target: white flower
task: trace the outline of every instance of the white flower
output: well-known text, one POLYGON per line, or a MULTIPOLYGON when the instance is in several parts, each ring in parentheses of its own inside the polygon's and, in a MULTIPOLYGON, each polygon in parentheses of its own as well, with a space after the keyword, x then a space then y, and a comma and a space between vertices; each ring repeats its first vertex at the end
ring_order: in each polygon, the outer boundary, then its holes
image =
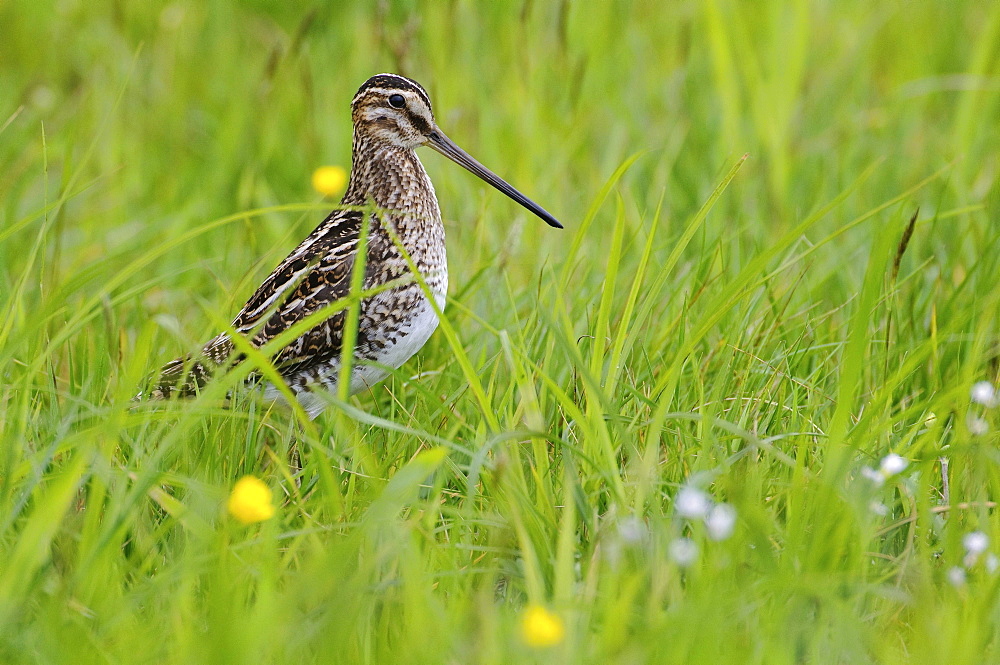
POLYGON ((887 477, 900 473, 908 466, 909 462, 900 456, 894 453, 890 453, 881 460, 880 467, 880 471, 887 477))
POLYGON ((713 506, 704 519, 709 538, 716 541, 721 541, 730 537, 734 531, 737 514, 735 508, 728 504, 723 503, 713 506))
POLYGON ((964 586, 966 579, 966 570, 960 567, 956 566, 951 568, 947 572, 947 579, 949 583, 956 587, 964 586))
POLYGON ((684 567, 689 566, 695 562, 698 555, 698 546, 694 541, 688 538, 678 538, 671 542, 669 546, 669 555, 679 566, 684 567))
POLYGON ((967 553, 972 554, 980 554, 986 551, 989 545, 989 539, 987 535, 979 530, 965 535, 963 539, 963 545, 967 553))
POLYGON ((619 521, 617 528, 619 537, 623 543, 630 545, 638 544, 646 537, 646 527, 643 521, 635 516, 629 516, 619 521))
POLYGON ((995 573, 1000 566, 1000 559, 994 553, 990 553, 986 556, 984 564, 986 569, 990 574, 995 573))
POLYGON ((990 382, 986 381, 980 381, 973 385, 971 391, 971 401, 987 407, 992 407, 997 405, 997 397, 996 390, 990 382))
POLYGON ((969 415, 967 425, 969 431, 972 435, 977 436, 985 435, 989 430, 989 426, 985 419, 969 415))
POLYGON ((889 478, 903 471, 909 465, 909 461, 895 453, 891 453, 882 458, 878 471, 869 467, 865 467, 861 470, 861 474, 870 480, 876 487, 880 487, 889 478))
POLYGON ((977 562, 981 554, 986 551, 989 545, 989 539, 987 535, 979 530, 965 535, 963 539, 963 543, 966 553, 962 563, 968 568, 973 567, 977 562))
POLYGON ((679 516, 691 519, 700 519, 705 517, 711 508, 712 501, 706 493, 699 489, 689 486, 684 486, 677 494, 675 498, 675 510, 679 516))
POLYGON ((872 482, 876 487, 880 487, 885 481, 883 474, 876 470, 869 467, 865 467, 861 469, 861 474, 872 482))
POLYGON ((884 516, 888 514, 889 510, 888 506, 881 502, 876 500, 872 500, 869 504, 869 510, 874 514, 878 516, 884 516))

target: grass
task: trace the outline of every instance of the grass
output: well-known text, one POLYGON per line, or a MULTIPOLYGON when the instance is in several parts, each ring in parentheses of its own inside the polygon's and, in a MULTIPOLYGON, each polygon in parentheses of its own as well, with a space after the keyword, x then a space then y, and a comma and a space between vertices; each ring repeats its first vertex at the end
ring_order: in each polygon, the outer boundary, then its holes
POLYGON ((15 1, 1 5, 0 124, 0 661, 12 663, 523 663, 1000 663, 1000 575, 966 554, 965 535, 981 530, 999 555, 1000 412, 969 400, 974 382, 997 382, 1000 345, 1000 9, 986 2, 936 2, 388 3, 339 7, 260 2, 88 3, 15 1), (246 394, 220 409, 230 377, 194 400, 138 409, 130 401, 147 374, 221 330, 269 270, 314 226, 330 206, 309 189, 310 175, 320 164, 350 164, 349 100, 360 83, 379 71, 400 71, 426 84, 443 130, 567 224, 556 232, 436 155, 423 153, 447 218, 452 284, 446 322, 419 355, 373 391, 339 402, 312 425, 246 394), (276 517, 245 527, 223 513, 228 494, 242 475, 260 476, 276 493, 276 517), (674 498, 692 486, 737 510, 732 537, 715 541, 702 521, 679 515, 674 498), (526 606, 548 607, 566 626, 555 647, 532 647, 520 633, 526 606), (892 452, 909 464, 879 485, 864 475, 892 452), (303 453, 303 486, 292 483, 286 459, 294 441, 303 453), (676 558, 682 537, 698 548, 687 566, 676 558))

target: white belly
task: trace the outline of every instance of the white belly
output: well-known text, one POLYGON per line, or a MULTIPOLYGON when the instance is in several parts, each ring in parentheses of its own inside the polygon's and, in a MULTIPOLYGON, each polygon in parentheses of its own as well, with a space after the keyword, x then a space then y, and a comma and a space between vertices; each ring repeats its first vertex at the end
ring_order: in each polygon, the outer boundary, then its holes
MULTIPOLYGON (((411 314, 405 321, 400 323, 395 342, 388 344, 376 354, 374 363, 357 360, 352 368, 349 393, 353 394, 369 389, 389 376, 388 368, 395 369, 401 366, 422 348, 438 326, 439 319, 433 307, 425 300, 421 298, 422 306, 411 314)), ((329 403, 321 392, 328 391, 335 394, 341 366, 338 358, 318 372, 318 381, 310 384, 309 389, 295 393, 297 399, 310 418, 315 418, 329 403)), ((265 399, 288 404, 286 398, 273 384, 267 383, 264 392, 265 399)), ((443 311, 447 300, 443 293, 435 293, 438 307, 443 311)))

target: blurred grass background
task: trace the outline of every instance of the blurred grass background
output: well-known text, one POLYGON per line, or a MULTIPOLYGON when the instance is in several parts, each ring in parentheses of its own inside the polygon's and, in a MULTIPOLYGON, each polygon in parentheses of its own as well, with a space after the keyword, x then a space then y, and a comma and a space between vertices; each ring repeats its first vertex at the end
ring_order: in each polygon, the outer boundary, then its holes
POLYGON ((986 554, 970 559, 962 538, 975 530, 997 539, 998 411, 969 401, 975 381, 997 382, 1000 254, 1000 7, 979 2, 605 2, 151 3, 13 0, 0 6, 0 660, 13 663, 384 662, 999 663, 997 577, 986 554), (316 225, 330 206, 310 189, 310 174, 322 164, 350 165, 350 98, 364 79, 383 70, 412 76, 430 91, 439 124, 454 140, 560 218, 567 230, 557 233, 436 154, 421 154, 435 183, 449 234, 452 342, 440 330, 422 352, 384 384, 306 425, 248 395, 227 410, 217 408, 226 383, 196 400, 135 411, 129 401, 145 375, 221 330, 269 270, 316 225), (246 473, 263 477, 278 495, 278 516, 256 527, 240 527, 221 512, 234 481, 246 473), (720 543, 677 512, 674 500, 681 486, 697 486, 738 511, 736 532, 720 543), (524 643, 517 623, 528 603, 547 606, 566 623, 565 639, 542 651, 524 643), (908 469, 877 487, 860 473, 891 451, 909 459, 908 469), (301 489, 289 477, 287 450, 297 440, 304 459, 301 489), (671 544, 686 536, 699 548, 693 564, 670 558, 671 544), (909 243, 900 239, 919 208, 909 243))

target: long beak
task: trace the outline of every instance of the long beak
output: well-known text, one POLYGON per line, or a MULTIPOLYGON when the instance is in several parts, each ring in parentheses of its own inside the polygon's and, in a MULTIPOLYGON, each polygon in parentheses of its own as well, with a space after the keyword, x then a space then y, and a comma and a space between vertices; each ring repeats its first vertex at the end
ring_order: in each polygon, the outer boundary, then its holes
POLYGON ((500 191, 539 217, 549 225, 556 228, 563 228, 562 224, 552 215, 484 166, 457 145, 436 127, 429 135, 429 140, 427 145, 463 167, 500 191))

